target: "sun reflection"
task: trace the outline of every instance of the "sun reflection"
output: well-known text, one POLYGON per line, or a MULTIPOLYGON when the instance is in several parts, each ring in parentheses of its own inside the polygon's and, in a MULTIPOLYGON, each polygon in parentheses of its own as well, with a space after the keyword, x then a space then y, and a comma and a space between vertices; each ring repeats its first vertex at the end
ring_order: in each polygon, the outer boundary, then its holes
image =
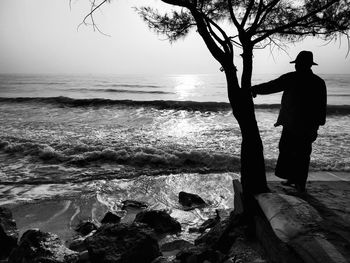
POLYGON ((174 81, 175 79, 175 91, 178 95, 180 100, 184 100, 194 96, 193 95, 196 93, 196 88, 202 86, 203 84, 199 77, 196 75, 177 75, 179 76, 175 76, 174 81))
POLYGON ((196 127, 192 126, 188 119, 182 119, 173 124, 172 127, 168 127, 167 131, 166 132, 169 136, 176 137, 188 137, 196 131, 196 127))

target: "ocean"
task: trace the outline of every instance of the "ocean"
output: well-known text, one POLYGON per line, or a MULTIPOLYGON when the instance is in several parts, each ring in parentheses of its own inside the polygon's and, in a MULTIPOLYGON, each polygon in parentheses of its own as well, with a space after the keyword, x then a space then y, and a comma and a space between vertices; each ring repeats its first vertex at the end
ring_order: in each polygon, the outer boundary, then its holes
MULTIPOLYGON (((65 239, 73 235, 68 229, 78 220, 88 218, 98 220, 106 210, 120 211, 121 203, 125 199, 146 200, 152 207, 167 209, 188 228, 201 222, 215 213, 217 209, 233 209, 231 179, 239 177, 240 133, 239 127, 230 110, 228 103, 224 76, 217 74, 207 75, 63 75, 0 75, 0 204, 11 207, 21 230, 35 226, 55 232, 65 239), (177 194, 181 190, 202 195, 209 205, 207 209, 184 212, 177 204, 177 194), (44 221, 39 215, 44 203, 49 216, 44 221), (57 221, 68 223, 70 227, 64 229, 57 221)), ((350 75, 320 75, 326 82, 328 90, 328 115, 326 125, 320 128, 318 138, 313 147, 310 170, 350 171, 350 75)), ((273 126, 277 118, 281 94, 261 96, 255 99, 257 119, 263 143, 267 170, 272 172, 278 155, 278 145, 281 129, 273 126)), ((253 75, 253 84, 275 79, 278 75, 253 75)), ((194 236, 185 237, 190 240, 194 236)))

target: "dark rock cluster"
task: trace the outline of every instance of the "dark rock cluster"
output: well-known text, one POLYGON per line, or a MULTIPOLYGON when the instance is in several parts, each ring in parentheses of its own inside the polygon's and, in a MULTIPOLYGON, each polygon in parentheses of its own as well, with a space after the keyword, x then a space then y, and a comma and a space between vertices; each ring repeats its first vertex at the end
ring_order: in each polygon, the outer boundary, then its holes
POLYGON ((6 208, 0 207, 0 259, 3 259, 8 257, 12 249, 16 247, 17 246, 18 232, 15 221, 13 219, 12 214, 10 210, 6 208))
POLYGON ((136 223, 132 223, 131 225, 123 224, 106 224, 99 228, 93 236, 87 238, 85 241, 91 262, 121 263, 122 262, 151 262, 156 258, 161 255, 157 240, 155 239, 153 231, 145 225, 136 223))
MULTIPOLYGON (((8 259, 8 263, 71 263, 75 262, 84 263, 129 263, 140 263, 191 262, 195 263, 206 262, 218 263, 223 262, 229 262, 227 253, 234 239, 231 232, 233 226, 238 225, 236 220, 229 218, 222 220, 219 215, 203 223, 196 231, 203 234, 193 244, 181 239, 175 239, 159 246, 158 241, 159 235, 174 234, 181 232, 181 224, 164 211, 147 210, 147 204, 136 201, 128 200, 123 202, 123 209, 142 209, 137 214, 133 223, 122 223, 119 215, 113 212, 108 212, 100 222, 84 221, 74 228, 79 235, 65 244, 54 234, 42 232, 36 229, 32 229, 25 232, 17 244, 18 232, 10 211, 4 208, 0 208, 0 229, 1 259, 8 259), (165 256, 171 252, 176 253, 171 257, 165 256)), ((196 195, 180 192, 179 200, 185 209, 206 205, 203 199, 196 195)))
POLYGON ((181 232, 181 224, 167 213, 164 211, 149 210, 151 211, 143 211, 137 214, 134 222, 138 222, 146 224, 158 233, 162 234, 169 233, 174 233, 181 232))
POLYGON ((38 262, 63 263, 71 263, 78 262, 79 258, 79 254, 71 250, 64 246, 62 241, 55 234, 43 232, 37 229, 32 229, 25 232, 22 236, 18 245, 19 246, 12 251, 8 260, 9 263, 38 262))

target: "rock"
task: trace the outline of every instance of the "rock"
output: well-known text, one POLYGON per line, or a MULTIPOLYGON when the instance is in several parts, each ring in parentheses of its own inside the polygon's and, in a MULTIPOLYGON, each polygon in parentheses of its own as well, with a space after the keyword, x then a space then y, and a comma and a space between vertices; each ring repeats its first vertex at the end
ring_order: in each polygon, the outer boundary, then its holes
POLYGON ((144 224, 132 223, 134 224, 129 225, 121 223, 122 224, 107 224, 103 225, 97 230, 95 234, 85 240, 85 243, 89 252, 90 261, 93 263, 97 262, 112 263, 126 262, 141 263, 146 263, 150 262, 161 255, 157 241, 154 237, 154 232, 144 224))
POLYGON ((203 222, 201 226, 197 228, 189 228, 189 232, 196 232, 203 233, 205 230, 213 227, 220 222, 220 217, 216 216, 215 218, 210 218, 203 222))
POLYGON ((84 237, 79 237, 67 242, 67 244, 68 248, 74 251, 81 252, 87 249, 85 244, 84 242, 86 238, 84 237))
POLYGON ((93 235, 96 231, 96 230, 93 231, 88 234, 89 235, 83 236, 77 236, 71 239, 66 241, 66 246, 70 249, 77 252, 81 252, 87 250, 85 243, 85 239, 93 235))
POLYGON ((193 247, 187 248, 183 250, 176 255, 176 259, 180 260, 181 263, 201 263, 206 262, 215 263, 222 262, 225 256, 225 255, 220 252, 210 248, 208 248, 204 246, 195 246, 193 247))
POLYGON ((152 263, 173 263, 176 262, 172 259, 168 257, 162 256, 159 257, 152 261, 152 263))
POLYGON ((230 248, 238 235, 237 231, 242 230, 237 226, 241 225, 241 216, 232 213, 230 217, 217 223, 216 225, 207 232, 203 234, 195 240, 195 245, 200 245, 202 244, 211 248, 215 250, 219 250, 224 253, 227 253, 230 248))
POLYGON ((16 247, 17 245, 18 235, 18 231, 16 227, 16 224, 9 209, 2 207, 0 207, 0 259, 3 259, 8 257, 12 249, 16 247))
POLYGON ((22 237, 17 248, 13 250, 9 258, 9 263, 21 263, 25 262, 32 263, 40 262, 59 263, 69 263, 78 262, 79 258, 79 254, 65 247, 62 242, 57 235, 50 233, 46 233, 36 229, 25 231, 22 237))
POLYGON ((162 252, 166 251, 183 250, 185 248, 191 247, 195 246, 191 243, 185 240, 180 239, 178 240, 174 240, 170 242, 166 243, 165 243, 161 246, 161 250, 162 252))
POLYGON ((76 226, 75 231, 83 235, 84 236, 88 235, 88 234, 97 229, 97 227, 93 222, 89 221, 84 221, 80 223, 79 223, 77 227, 76 226))
POLYGON ((101 221, 102 224, 110 223, 117 224, 115 223, 120 223, 121 219, 121 217, 115 213, 110 211, 109 211, 105 214, 104 218, 101 221))
POLYGON ((79 262, 77 263, 90 263, 90 261, 89 254, 87 250, 80 252, 79 255, 79 262))
POLYGON ((179 194, 179 203, 188 209, 192 209, 205 206, 206 204, 204 200, 199 196, 195 194, 188 193, 181 191, 179 194))
POLYGON ((122 202, 123 206, 122 207, 123 210, 125 210, 129 208, 140 209, 144 209, 148 207, 148 204, 145 202, 138 201, 132 200, 126 200, 122 202))
POLYGON ((160 210, 161 211, 154 210, 151 210, 147 211, 143 211, 137 214, 134 222, 138 222, 146 224, 153 229, 158 233, 162 234, 163 233, 176 233, 181 231, 181 225, 177 220, 173 218, 168 214, 164 211, 160 210))

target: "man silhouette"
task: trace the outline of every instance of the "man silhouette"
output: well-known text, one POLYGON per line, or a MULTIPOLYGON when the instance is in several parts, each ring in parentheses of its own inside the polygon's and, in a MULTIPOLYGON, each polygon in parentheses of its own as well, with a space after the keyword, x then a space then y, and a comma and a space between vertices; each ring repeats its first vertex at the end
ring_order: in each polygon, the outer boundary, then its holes
POLYGON ((316 139, 319 126, 325 124, 326 114, 327 95, 325 82, 319 77, 312 72, 311 67, 316 64, 313 60, 313 54, 309 51, 301 51, 295 60, 289 63, 295 63, 295 71, 283 75, 276 79, 269 82, 253 86, 251 90, 254 98, 258 94, 269 94, 283 91, 279 115, 275 126, 283 125, 283 129, 279 144, 279 155, 275 170, 275 175, 287 180, 281 184, 288 186, 294 186, 298 192, 305 192, 305 187, 307 179, 310 160, 310 156, 312 149, 312 144, 316 139))

